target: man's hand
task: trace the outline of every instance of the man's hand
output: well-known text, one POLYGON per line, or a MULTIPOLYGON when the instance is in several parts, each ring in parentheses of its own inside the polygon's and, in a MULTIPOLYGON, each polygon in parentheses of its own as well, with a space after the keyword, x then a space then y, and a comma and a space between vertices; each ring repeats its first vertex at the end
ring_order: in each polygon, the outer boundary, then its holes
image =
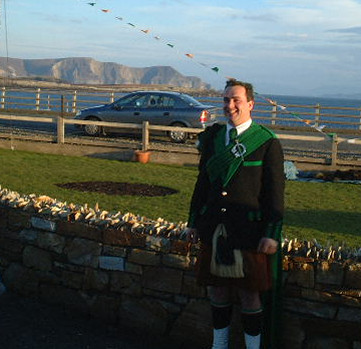
POLYGON ((269 238, 263 237, 260 241, 257 250, 257 252, 262 253, 269 255, 271 255, 277 252, 278 244, 279 243, 275 240, 271 238, 269 238))
POLYGON ((186 231, 186 240, 189 242, 193 243, 197 243, 199 239, 199 237, 197 229, 193 228, 187 228, 186 231))

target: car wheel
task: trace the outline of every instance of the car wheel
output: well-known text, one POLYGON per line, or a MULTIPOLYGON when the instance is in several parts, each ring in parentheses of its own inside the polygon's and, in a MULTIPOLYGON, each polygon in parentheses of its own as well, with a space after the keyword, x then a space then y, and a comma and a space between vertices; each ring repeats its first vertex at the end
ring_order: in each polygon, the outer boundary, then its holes
MULTIPOLYGON (((102 127, 96 125, 92 125, 88 124, 90 125, 84 125, 84 132, 89 136, 97 136, 101 134, 102 132, 102 127)), ((100 121, 100 119, 96 117, 89 117, 85 120, 94 121, 100 121)))
MULTIPOLYGON (((188 136, 188 133, 183 131, 170 131, 168 134, 172 142, 179 143, 183 143, 187 140, 188 136)), ((188 127, 182 123, 174 123, 170 126, 181 127, 188 127)))

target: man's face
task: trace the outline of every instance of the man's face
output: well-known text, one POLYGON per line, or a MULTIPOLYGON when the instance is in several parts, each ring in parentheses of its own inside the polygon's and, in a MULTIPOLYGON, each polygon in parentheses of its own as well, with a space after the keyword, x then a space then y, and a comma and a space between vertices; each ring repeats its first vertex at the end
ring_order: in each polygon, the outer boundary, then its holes
POLYGON ((224 97, 223 99, 224 103, 223 107, 225 116, 228 116, 229 122, 235 126, 237 126, 245 122, 251 118, 251 112, 254 106, 254 101, 247 101, 246 90, 243 86, 231 86, 226 88, 224 92, 224 97))

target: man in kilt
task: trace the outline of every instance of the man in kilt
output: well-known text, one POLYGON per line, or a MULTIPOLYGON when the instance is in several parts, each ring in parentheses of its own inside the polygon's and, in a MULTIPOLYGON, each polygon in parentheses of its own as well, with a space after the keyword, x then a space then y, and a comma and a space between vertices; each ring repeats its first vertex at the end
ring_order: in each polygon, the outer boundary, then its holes
POLYGON ((279 347, 278 331, 280 326, 277 316, 277 293, 279 289, 280 249, 281 232, 284 207, 284 176, 282 147, 274 133, 265 127, 254 122, 250 116, 254 106, 254 92, 251 84, 231 79, 227 81, 224 93, 224 113, 228 120, 227 125, 214 124, 199 135, 199 147, 200 154, 199 173, 192 198, 188 223, 187 238, 194 243, 200 239, 201 248, 197 264, 197 280, 200 285, 206 286, 211 305, 213 325, 213 349, 228 349, 233 296, 236 292, 241 302, 242 318, 246 348, 251 349, 279 347))

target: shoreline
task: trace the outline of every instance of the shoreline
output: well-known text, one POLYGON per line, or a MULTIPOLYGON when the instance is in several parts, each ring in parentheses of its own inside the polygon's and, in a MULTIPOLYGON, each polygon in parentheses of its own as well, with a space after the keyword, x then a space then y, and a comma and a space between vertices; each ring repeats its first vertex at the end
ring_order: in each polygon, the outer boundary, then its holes
POLYGON ((37 80, 38 79, 16 78, 17 79, 0 77, 0 82, 1 86, 9 87, 30 88, 44 88, 58 90, 72 90, 95 91, 101 91, 128 92, 140 90, 160 90, 173 91, 185 93, 195 96, 218 97, 222 96, 220 91, 202 89, 197 89, 180 87, 172 85, 156 84, 152 85, 148 84, 116 84, 112 85, 106 84, 73 84, 61 81, 49 81, 41 79, 37 80))

